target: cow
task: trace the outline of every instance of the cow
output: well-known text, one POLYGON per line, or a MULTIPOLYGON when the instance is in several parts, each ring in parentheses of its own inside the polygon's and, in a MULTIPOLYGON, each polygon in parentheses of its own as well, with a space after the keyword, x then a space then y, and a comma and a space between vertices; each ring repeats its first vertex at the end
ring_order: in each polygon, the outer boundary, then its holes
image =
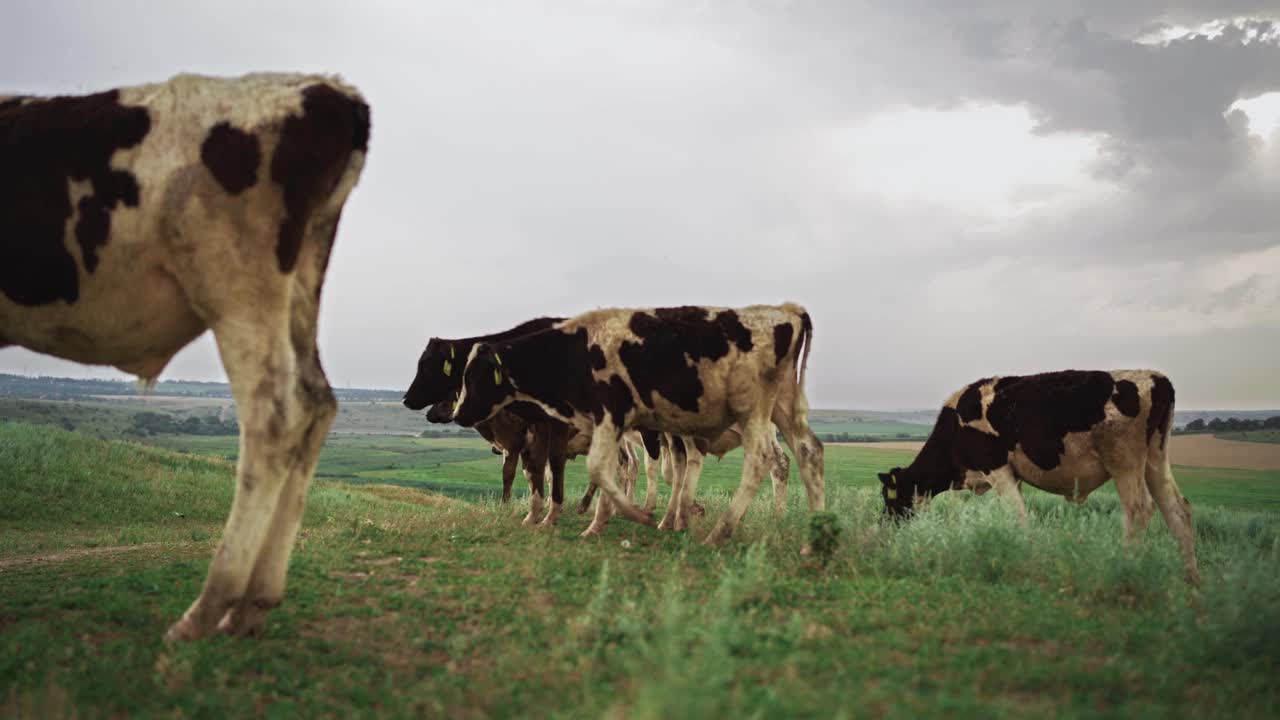
POLYGON ((623 515, 636 522, 654 525, 653 514, 632 504, 615 483, 613 457, 623 432, 644 429, 713 441, 736 423, 742 432, 744 455, 743 479, 728 508, 707 537, 706 543, 721 542, 733 533, 771 462, 769 450, 770 421, 778 427, 798 460, 811 511, 823 510, 825 502, 821 444, 807 423, 808 404, 802 387, 814 328, 805 309, 790 303, 779 306, 754 306, 737 309, 692 306, 651 309, 603 309, 579 315, 536 333, 502 343, 477 343, 470 352, 454 419, 459 425, 472 426, 515 402, 530 402, 592 439, 587 463, 590 479, 623 515))
POLYGON ((1124 538, 1127 542, 1144 528, 1151 514, 1149 498, 1153 499, 1180 545, 1189 582, 1199 583, 1190 504, 1181 494, 1170 468, 1167 447, 1174 409, 1174 387, 1165 375, 1150 370, 1082 371, 1070 370, 1026 376, 995 377, 979 380, 953 393, 941 410, 929 438, 910 466, 879 474, 886 513, 897 518, 911 514, 917 498, 927 498, 948 490, 970 488, 980 492, 987 483, 1012 503, 1025 524, 1026 510, 1018 485, 1019 481, 1078 502, 1109 480, 1114 480, 1123 509, 1124 538))
POLYGON ((256 74, 233 79, 180 75, 166 82, 78 96, 16 98, 0 103, 0 345, 12 345, 82 363, 113 366, 152 384, 175 353, 207 330, 212 330, 237 404, 241 430, 236 492, 226 526, 200 595, 166 635, 169 640, 190 640, 220 631, 237 637, 261 634, 268 611, 282 601, 288 564, 317 458, 338 407, 320 363, 315 329, 322 285, 343 206, 364 165, 370 128, 369 107, 356 90, 333 76, 256 74))
MULTIPOLYGON (((518 459, 523 462, 525 475, 530 488, 530 509, 522 524, 548 526, 556 523, 563 507, 564 469, 566 461, 587 451, 587 438, 577 436, 572 428, 548 416, 536 405, 529 403, 513 403, 486 420, 475 425, 475 429, 504 456, 502 502, 509 502, 518 459), (545 477, 548 472, 551 476, 551 502, 544 517, 542 511, 546 496, 545 477)), ((462 388, 462 373, 468 354, 477 343, 499 343, 552 327, 564 318, 537 318, 498 333, 475 337, 454 339, 430 338, 419 358, 415 376, 403 398, 403 404, 412 411, 430 407, 425 417, 435 423, 451 423, 454 403, 462 388)))

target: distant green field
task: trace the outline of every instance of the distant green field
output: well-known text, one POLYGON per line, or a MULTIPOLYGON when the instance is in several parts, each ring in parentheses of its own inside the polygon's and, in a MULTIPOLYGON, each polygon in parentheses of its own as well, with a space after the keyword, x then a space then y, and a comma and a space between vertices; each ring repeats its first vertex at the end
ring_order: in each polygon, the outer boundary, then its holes
POLYGON ((1235 432, 1224 432, 1216 433, 1214 436, 1221 439, 1230 440, 1276 444, 1280 444, 1280 430, 1262 430, 1235 432))
MULTIPOLYGON (((883 523, 871 473, 907 453, 836 447, 828 454, 828 505, 842 534, 826 563, 797 551, 811 531, 798 487, 781 517, 758 500, 731 541, 714 549, 699 542, 725 504, 723 492, 706 493, 708 516, 687 533, 668 533, 615 519, 599 539, 578 539, 587 519, 569 513, 550 531, 520 527, 518 508, 455 500, 409 489, 318 478, 310 496, 285 598, 260 640, 163 644, 159 637, 198 593, 232 496, 233 467, 224 461, 6 422, 0 437, 0 717, 551 717, 555 718, 994 717, 1276 717, 1280 710, 1280 527, 1272 514, 1196 505, 1197 549, 1205 582, 1194 600, 1184 583, 1176 545, 1158 520, 1140 541, 1124 547, 1116 498, 1101 492, 1082 507, 1030 493, 1031 523, 1024 529, 994 497, 951 493, 908 524, 883 523)), ((496 462, 448 454, 477 449, 477 443, 373 444, 336 447, 332 463, 404 455, 418 466, 369 471, 405 473, 410 482, 451 481, 496 485, 496 462), (413 448, 441 450, 438 469, 413 448)), ((731 483, 735 458, 707 467, 713 490, 731 483)), ((1229 493, 1240 477, 1206 476, 1229 493)))
MULTIPOLYGON (((499 458, 492 454, 487 443, 480 439, 428 439, 372 435, 331 435, 321 455, 317 476, 359 483, 377 482, 408 486, 460 496, 496 495, 501 490, 499 458)), ((1262 510, 1280 511, 1280 471, 1253 471, 1176 466, 1174 471, 1181 488, 1192 503, 1262 510)), ((853 488, 877 486, 877 473, 910 463, 915 454, 907 450, 830 446, 825 451, 827 484, 831 487, 853 488)), ((237 438, 178 435, 166 435, 148 439, 147 443, 182 452, 210 455, 234 461, 238 450, 237 438)), ((699 485, 700 490, 730 493, 738 486, 742 469, 741 451, 734 451, 721 460, 707 459, 699 485)), ((566 471, 566 494, 572 500, 587 488, 585 458, 569 462, 566 471)), ((527 487, 522 475, 518 475, 514 495, 524 497, 527 487)), ((1108 485, 1097 492, 1100 496, 1115 495, 1108 485)), ((800 485, 798 473, 793 468, 791 485, 800 485)), ((772 493, 765 483, 761 494, 772 493)), ((1027 493, 1039 493, 1033 487, 1027 493)))

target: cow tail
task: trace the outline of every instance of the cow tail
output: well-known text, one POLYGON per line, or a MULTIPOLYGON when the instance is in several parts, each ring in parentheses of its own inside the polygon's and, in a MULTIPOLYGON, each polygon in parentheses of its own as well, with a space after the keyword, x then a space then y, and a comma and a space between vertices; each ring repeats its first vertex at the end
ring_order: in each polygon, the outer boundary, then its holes
POLYGON ((797 349, 798 368, 797 373, 797 391, 795 397, 795 406, 794 410, 796 417, 806 417, 809 409, 805 388, 805 383, 808 361, 811 349, 813 333, 813 327, 810 316, 805 310, 801 309, 800 313, 801 325, 800 342, 797 349))

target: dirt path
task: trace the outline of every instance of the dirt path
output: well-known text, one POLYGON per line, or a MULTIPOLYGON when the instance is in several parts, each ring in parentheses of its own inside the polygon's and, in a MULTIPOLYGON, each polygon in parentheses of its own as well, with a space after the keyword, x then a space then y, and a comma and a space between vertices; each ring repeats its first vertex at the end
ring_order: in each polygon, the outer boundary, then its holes
POLYGON ((190 547, 208 545, 208 542, 191 542, 181 543, 151 542, 132 545, 69 549, 46 554, 5 558, 0 558, 0 572, 17 567, 39 564, 53 564, 92 556, 108 556, 162 548, 170 550, 178 550, 190 547))
POLYGON ((1219 439, 1211 435, 1174 436, 1170 441, 1171 460, 1174 464, 1195 466, 1252 470, 1280 470, 1280 444, 1260 443, 1219 439))
MULTIPOLYGON (((1174 464, 1201 467, 1253 470, 1280 470, 1280 444, 1247 442, 1220 439, 1210 435, 1188 435, 1171 437, 1171 459, 1174 464)), ((924 443, 917 441, 900 441, 873 443, 827 443, 830 445, 870 449, 919 451, 924 443)))

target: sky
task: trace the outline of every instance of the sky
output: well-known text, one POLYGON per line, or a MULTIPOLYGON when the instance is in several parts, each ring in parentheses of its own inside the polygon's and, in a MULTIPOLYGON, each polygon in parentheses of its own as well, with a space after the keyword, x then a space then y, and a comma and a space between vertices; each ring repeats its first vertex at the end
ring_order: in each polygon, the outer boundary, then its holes
MULTIPOLYGON (((1172 377, 1181 408, 1280 408, 1280 21, 1275 1, 919 0, 751 0, 349 1, 179 3, 5 0, 0 7, 0 93, 71 93, 160 80, 182 71, 224 75, 267 70, 337 72, 361 89, 373 108, 369 160, 343 216, 324 294, 320 334, 322 359, 334 385, 405 389, 426 339, 501 331, 528 318, 610 307, 801 302, 816 322, 807 391, 813 407, 888 409, 936 407, 954 390, 979 377, 1073 368, 1155 368, 1172 377)), ((126 377, 8 348, 0 351, 0 371, 85 377, 126 377)), ((224 378, 208 334, 175 357, 162 379, 224 378)))

